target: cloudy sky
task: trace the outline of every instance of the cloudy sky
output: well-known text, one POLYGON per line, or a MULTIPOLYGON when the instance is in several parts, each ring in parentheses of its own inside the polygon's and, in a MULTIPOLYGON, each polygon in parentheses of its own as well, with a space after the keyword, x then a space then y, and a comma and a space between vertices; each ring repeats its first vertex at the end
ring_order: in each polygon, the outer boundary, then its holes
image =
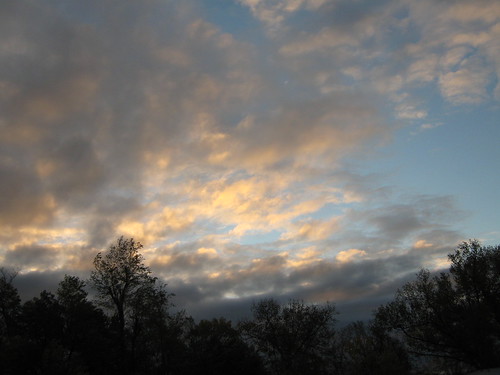
POLYGON ((26 298, 55 285, 65 273, 88 277, 94 256, 122 235, 141 241, 148 266, 177 294, 175 302, 197 318, 224 315, 233 318, 248 311, 252 301, 265 297, 300 298, 310 302, 336 301, 343 319, 366 316, 422 267, 436 270, 447 266, 447 255, 460 241, 475 237, 485 244, 500 244, 500 217, 498 198, 500 151, 500 2, 493 0, 353 0, 2 0, 0 8, 0 264, 20 271, 16 284, 26 298))

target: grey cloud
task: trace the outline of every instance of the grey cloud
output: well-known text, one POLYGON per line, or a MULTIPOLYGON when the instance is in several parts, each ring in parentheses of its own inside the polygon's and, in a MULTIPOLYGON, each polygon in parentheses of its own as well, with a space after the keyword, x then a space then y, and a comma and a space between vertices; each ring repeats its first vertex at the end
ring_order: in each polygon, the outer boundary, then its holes
MULTIPOLYGON (((288 275, 278 268, 274 273, 262 275, 259 271, 235 274, 234 277, 222 280, 205 279, 201 277, 193 278, 187 282, 174 279, 169 281, 169 289, 175 293, 179 308, 185 308, 196 318, 209 318, 223 315, 235 320, 249 315, 252 302, 271 297, 284 302, 291 298, 318 303, 329 301, 336 304, 340 313, 339 319, 345 322, 360 319, 369 319, 376 308, 393 297, 396 290, 406 282, 413 279, 420 266, 423 255, 410 252, 381 260, 369 260, 354 264, 340 264, 330 261, 326 261, 299 269, 288 275), (240 296, 237 300, 226 296, 236 292, 240 296), (271 290, 265 287, 270 285, 275 287, 271 290), (257 284, 263 289, 258 291, 257 284)), ((274 264, 274 260, 270 259, 269 263, 274 264)))
POLYGON ((403 197, 407 203, 401 204, 393 204, 393 196, 389 201, 371 202, 376 208, 352 209, 347 212, 342 224, 345 229, 342 239, 347 241, 354 247, 372 251, 379 251, 385 248, 397 247, 415 237, 424 236, 430 231, 437 230, 457 234, 448 228, 466 215, 456 205, 452 197, 448 196, 416 196, 403 197))
POLYGON ((62 140, 60 144, 55 149, 50 151, 42 161, 50 170, 50 176, 45 177, 50 190, 63 202, 71 199, 72 203, 79 203, 78 206, 80 208, 89 206, 105 180, 106 173, 90 141, 82 138, 73 138, 66 140, 62 140))
POLYGON ((14 287, 16 287, 22 300, 25 301, 37 296, 43 290, 51 291, 52 293, 56 292, 58 284, 64 277, 64 272, 60 271, 51 272, 48 271, 44 272, 31 272, 17 275, 13 282, 14 287))
POLYGON ((40 189, 56 200, 56 204, 72 213, 86 212, 89 216, 88 231, 98 229, 95 243, 103 236, 100 232, 114 233, 118 218, 138 212, 136 204, 114 207, 121 214, 109 215, 109 206, 124 197, 145 196, 144 180, 160 156, 169 160, 167 171, 182 171, 193 166, 210 166, 207 160, 212 151, 232 151, 230 160, 218 168, 252 168, 256 159, 266 152, 277 155, 269 164, 276 168, 290 167, 296 159, 303 165, 310 162, 308 152, 317 148, 316 142, 320 142, 319 155, 335 160, 357 146, 359 142, 377 138, 382 128, 375 107, 361 95, 337 94, 303 103, 293 99, 274 76, 275 71, 261 71, 253 47, 222 34, 217 28, 201 20, 195 6, 156 1, 144 3, 138 13, 136 3, 125 0, 119 8, 109 6, 108 2, 54 2, 39 4, 9 1, 5 8, 6 22, 2 24, 2 33, 13 48, 2 51, 7 62, 0 66, 0 76, 13 93, 1 103, 7 110, 3 122, 10 139, 4 139, 2 145, 10 148, 9 153, 22 159, 21 173, 39 177, 40 189), (227 143, 221 142, 217 150, 208 141, 195 138, 205 117, 210 131, 227 137, 227 143), (258 116, 256 127, 247 131, 236 126, 251 107, 263 109, 268 115, 258 116), (26 165, 38 165, 38 170, 29 169, 26 165), (21 33, 18 25, 28 25, 21 33))
POLYGON ((55 208, 50 195, 45 190, 42 183, 31 166, 26 166, 16 161, 5 161, 0 159, 0 223, 5 226, 21 226, 33 224, 42 225, 46 225, 50 223, 55 214, 55 208))
POLYGON ((21 245, 7 252, 3 260, 8 264, 16 266, 40 266, 50 268, 54 263, 57 257, 57 252, 53 249, 35 244, 29 245, 21 245))
MULTIPOLYGON (((7 42, 1 51, 0 80, 3 87, 10 88, 0 104, 3 110, 2 149, 21 161, 15 171, 3 171, 5 206, 3 211, 12 218, 11 223, 30 222, 29 217, 39 217, 37 206, 44 206, 45 197, 40 198, 43 192, 56 199, 56 203, 80 210, 95 207, 96 215, 104 215, 110 200, 118 200, 121 194, 130 195, 141 193, 142 165, 146 149, 152 154, 175 143, 176 133, 182 131, 182 122, 178 115, 185 94, 189 94, 190 87, 169 87, 176 73, 169 72, 168 65, 151 55, 159 46, 144 42, 147 32, 152 31, 152 25, 147 28, 131 2, 112 10, 105 5, 87 1, 84 6, 75 2, 37 4, 23 1, 3 2, 2 38, 7 42), (148 106, 148 97, 155 94, 165 106, 158 105, 156 111, 148 106), (9 207, 14 204, 21 213, 26 205, 28 213, 18 220, 9 207), (74 19, 73 6, 82 12, 82 17, 74 19), (36 165, 43 170, 30 169, 36 165)), ((161 14, 167 16, 154 32, 161 30, 161 38, 170 37, 157 41, 166 46, 178 43, 174 38, 184 33, 170 33, 177 27, 181 27, 169 4, 160 1, 151 9, 150 18, 158 17, 157 9, 163 9, 161 14)), ((47 208, 47 217, 52 212, 47 208)))
POLYGON ((193 272, 195 273, 203 271, 205 269, 221 263, 221 259, 207 254, 201 254, 193 253, 189 254, 176 252, 171 254, 167 264, 153 260, 150 266, 154 269, 168 269, 175 274, 187 272, 193 272))
POLYGON ((450 248, 450 247, 464 240, 463 234, 458 231, 447 228, 435 228, 437 229, 432 229, 421 232, 418 237, 420 241, 426 241, 424 242, 433 245, 424 251, 443 251, 444 248, 447 252, 450 248))
POLYGON ((382 232, 394 239, 398 239, 402 237, 406 237, 408 234, 421 228, 423 225, 417 211, 411 206, 394 206, 385 212, 370 219, 371 222, 382 232))

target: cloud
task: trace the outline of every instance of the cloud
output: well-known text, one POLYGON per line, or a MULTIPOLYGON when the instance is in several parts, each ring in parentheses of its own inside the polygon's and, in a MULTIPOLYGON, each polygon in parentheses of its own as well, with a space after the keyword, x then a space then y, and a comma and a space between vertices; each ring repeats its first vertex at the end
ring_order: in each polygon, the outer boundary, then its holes
POLYGON ((351 261, 355 258, 357 257, 361 257, 366 255, 366 252, 362 250, 356 249, 350 249, 348 250, 339 252, 337 256, 336 255, 336 260, 337 260, 342 263, 351 261))
POLYGON ((442 95, 448 100, 456 104, 465 103, 478 103, 486 100, 490 97, 487 88, 493 72, 481 61, 472 57, 466 59, 460 63, 458 69, 446 73, 440 77, 439 82, 442 95))
POLYGON ((29 167, 24 168, 17 162, 4 158, 0 163, 0 178, 2 181, 0 188, 0 223, 6 227, 13 226, 40 225, 42 226, 48 224, 53 220, 56 208, 53 195, 44 189, 42 181, 38 177, 33 169, 29 167))
POLYGON ((325 0, 237 0, 242 4, 249 7, 252 12, 260 21, 264 22, 271 32, 275 31, 281 27, 283 23, 289 15, 302 9, 313 10, 317 10, 329 1, 325 0))
MULTIPOLYGON (((326 7, 324 3, 321 9, 323 17, 318 17, 316 12, 301 13, 300 29, 294 27, 293 21, 294 12, 279 12, 280 21, 272 23, 273 27, 280 30, 280 52, 285 57, 284 61, 297 76, 315 86, 323 93, 362 87, 365 92, 373 91, 389 95, 394 103, 394 110, 397 117, 408 122, 427 118, 431 104, 421 95, 422 87, 439 91, 444 99, 456 105, 484 103, 493 99, 491 87, 498 91, 495 79, 499 68, 499 49, 492 41, 497 39, 499 30, 496 2, 487 0, 479 2, 438 2, 430 0, 418 3, 389 1, 375 3, 366 1, 356 5, 346 2, 335 2, 335 6, 326 7)), ((267 2, 249 4, 256 17, 260 18, 257 8, 266 9, 267 14, 278 15, 277 6, 267 2)))
POLYGON ((32 267, 44 269, 51 268, 51 265, 54 264, 58 254, 57 250, 50 247, 33 244, 33 245, 18 246, 4 255, 4 263, 15 266, 32 267))
POLYGON ((7 0, 0 4, 0 132, 0 222, 1 262, 21 267, 20 284, 52 285, 63 272, 88 274, 94 256, 119 235, 133 236, 145 244, 144 253, 153 270, 166 280, 182 302, 198 311, 226 306, 236 311, 259 296, 302 297, 315 302, 328 298, 346 301, 364 297, 380 300, 390 288, 423 264, 434 267, 460 235, 453 224, 461 214, 452 198, 444 196, 402 196, 378 173, 360 173, 362 161, 377 159, 380 148, 392 140, 400 124, 391 119, 435 124, 424 89, 430 87, 452 106, 494 101, 500 54, 495 42, 499 29, 493 14, 498 7, 492 3, 406 2, 330 2, 322 0, 240 0, 242 17, 256 17, 265 27, 251 36, 236 33, 228 22, 216 25, 198 2, 153 0, 140 5, 124 0, 119 8, 97 1, 56 1, 40 3, 7 0))

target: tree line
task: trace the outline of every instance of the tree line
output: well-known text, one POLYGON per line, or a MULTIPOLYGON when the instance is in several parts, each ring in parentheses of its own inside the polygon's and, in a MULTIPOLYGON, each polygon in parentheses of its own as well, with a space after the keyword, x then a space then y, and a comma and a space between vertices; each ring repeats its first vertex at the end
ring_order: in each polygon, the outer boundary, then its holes
POLYGON ((173 295, 167 291, 166 285, 153 275, 140 252, 142 245, 134 240, 121 237, 104 253, 98 253, 94 260, 94 269, 87 281, 68 274, 61 280, 55 293, 44 290, 36 297, 23 303, 13 283, 16 274, 2 268, 0 276, 0 373, 7 374, 249 374, 289 375, 328 374, 337 375, 435 373, 440 370, 457 374, 476 369, 500 367, 500 246, 483 246, 476 240, 462 243, 449 257, 451 264, 449 271, 433 276, 428 270, 421 270, 414 280, 400 287, 392 301, 378 308, 369 322, 354 322, 340 329, 336 325, 338 312, 332 303, 308 304, 296 299, 282 305, 274 299, 262 299, 251 306, 252 317, 234 324, 223 317, 196 322, 184 311, 173 312, 173 295), (89 298, 87 286, 95 291, 95 298, 89 298))

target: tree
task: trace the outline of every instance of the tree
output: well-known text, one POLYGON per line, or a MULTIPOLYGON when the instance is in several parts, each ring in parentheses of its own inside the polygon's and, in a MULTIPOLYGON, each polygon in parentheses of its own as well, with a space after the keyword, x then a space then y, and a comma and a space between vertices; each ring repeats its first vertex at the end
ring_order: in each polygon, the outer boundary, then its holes
POLYGON ((100 251, 94 259, 94 265, 95 269, 91 274, 90 280, 92 285, 97 292, 98 301, 102 306, 112 309, 117 319, 120 336, 123 340, 125 329, 126 317, 134 297, 140 292, 144 285, 154 283, 155 279, 150 275, 151 271, 143 262, 144 260, 139 251, 143 246, 132 238, 127 240, 120 236, 116 244, 110 246, 108 253, 103 255, 100 251))
POLYGON ((276 374, 318 374, 327 373, 332 362, 335 315, 335 308, 332 304, 320 305, 306 305, 302 301, 292 300, 282 306, 276 301, 272 299, 265 299, 252 306, 253 320, 245 320, 239 323, 239 328, 243 336, 249 340, 264 357, 270 370, 276 374))
POLYGON ((132 297, 130 303, 130 310, 129 315, 130 325, 129 329, 131 358, 133 362, 132 368, 138 368, 143 373, 153 372, 158 370, 165 374, 166 370, 166 357, 164 352, 164 348, 168 329, 168 311, 171 306, 170 297, 174 295, 167 292, 165 284, 156 284, 156 278, 150 278, 149 281, 140 286, 132 297))
POLYGON ((19 338, 21 331, 20 316, 21 318, 21 300, 17 290, 12 283, 17 274, 16 272, 0 268, 0 356, 1 372, 4 374, 12 374, 23 373, 17 369, 21 366, 17 365, 24 360, 26 356, 21 356, 21 350, 17 350, 20 348, 24 349, 24 344, 23 340, 19 338))
POLYGON ((45 346, 51 342, 59 342, 62 337, 63 322, 62 313, 62 309, 54 294, 45 290, 43 290, 38 297, 35 297, 24 304, 22 310, 22 316, 24 325, 31 338, 41 347, 45 346))
POLYGON ((112 349, 106 336, 107 331, 106 320, 104 313, 88 300, 88 294, 85 289, 86 283, 76 276, 65 275, 63 280, 59 284, 56 295, 58 302, 61 307, 63 323, 63 342, 65 349, 65 361, 67 373, 77 373, 78 369, 82 368, 86 368, 93 374, 105 374, 112 372, 112 363, 109 359, 114 354, 112 349))
POLYGON ((22 311, 22 324, 24 329, 23 356, 24 359, 20 366, 26 366, 21 373, 65 374, 65 351, 63 347, 63 326, 62 309, 53 293, 43 290, 38 297, 35 297, 23 304, 22 311))
MULTIPOLYGON (((106 254, 98 253, 94 260, 95 270, 91 273, 90 282, 97 292, 98 304, 112 311, 112 319, 116 324, 122 360, 123 371, 134 373, 138 367, 149 366, 148 356, 155 356, 159 353, 154 350, 156 344, 160 345, 161 336, 165 330, 163 326, 166 320, 166 312, 170 304, 168 299, 172 296, 165 291, 165 284, 159 283, 156 277, 151 276, 151 271, 144 263, 144 258, 139 251, 143 246, 132 238, 128 239, 121 237, 111 246, 106 254)), ((142 368, 143 373, 150 370, 142 368)))
POLYGON ((398 290, 393 301, 379 308, 376 314, 376 319, 380 325, 384 326, 389 330, 399 331, 404 335, 411 351, 416 354, 440 358, 450 361, 459 362, 478 369, 500 366, 500 246, 492 247, 482 247, 478 241, 473 240, 459 245, 454 253, 448 256, 451 262, 450 271, 433 277, 428 270, 421 270, 417 275, 416 280, 408 283, 398 290))
POLYGON ((11 284, 17 275, 16 272, 5 270, 4 268, 0 268, 0 336, 11 336, 16 332, 19 315, 21 310, 21 301, 17 289, 11 284))
POLYGON ((260 359, 255 351, 242 340, 238 331, 232 327, 231 322, 221 317, 220 319, 202 320, 191 328, 188 337, 188 354, 191 364, 187 370, 187 373, 194 374, 205 374, 209 375, 224 374, 238 374, 242 375, 246 374, 253 375, 262 374, 264 370, 260 359))
POLYGON ((401 375, 410 373, 411 367, 408 354, 404 346, 400 341, 389 335, 383 328, 378 326, 373 322, 366 324, 363 322, 354 322, 345 327, 340 331, 338 343, 341 359, 341 373, 345 375, 362 375, 366 374, 381 375, 401 375))

